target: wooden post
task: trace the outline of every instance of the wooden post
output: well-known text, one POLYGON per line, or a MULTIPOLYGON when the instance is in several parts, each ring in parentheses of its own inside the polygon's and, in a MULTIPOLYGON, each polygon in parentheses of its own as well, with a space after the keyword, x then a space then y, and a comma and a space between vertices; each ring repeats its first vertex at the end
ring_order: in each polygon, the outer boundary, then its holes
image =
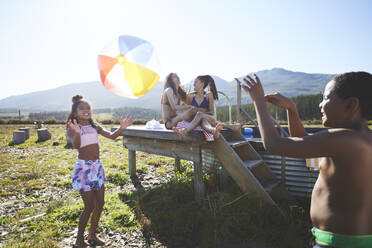
POLYGON ((241 121, 240 109, 241 107, 241 87, 239 82, 237 80, 237 103, 236 107, 237 117, 237 122, 240 123, 241 121))
POLYGON ((200 146, 199 146, 195 148, 196 155, 197 153, 199 157, 198 161, 193 161, 194 169, 194 183, 195 197, 196 201, 200 203, 204 198, 205 194, 204 182, 203 177, 202 165, 201 150, 200 146))
POLYGON ((13 142, 16 144, 20 144, 24 142, 25 140, 25 131, 14 131, 13 134, 13 142))
POLYGON ((24 131, 25 133, 25 139, 27 140, 29 137, 29 129, 31 128, 27 127, 24 127, 26 128, 19 128, 19 131, 24 131))
POLYGON ((180 171, 180 159, 179 158, 175 158, 175 169, 176 173, 178 171, 180 171))
POLYGON ((137 151, 133 150, 128 149, 128 160, 129 172, 130 176, 135 176, 136 174, 136 152, 137 151))
POLYGON ((48 130, 47 128, 39 128, 41 129, 37 129, 38 138, 38 142, 40 142, 48 140, 51 138, 51 134, 48 130))
MULTIPOLYGON (((286 157, 282 156, 281 159, 281 181, 282 185, 285 185, 286 179, 286 157)), ((281 132, 281 136, 284 137, 285 137, 285 134, 284 133, 279 131, 280 134, 281 132)), ((281 126, 279 125, 278 125, 279 127, 281 126)))

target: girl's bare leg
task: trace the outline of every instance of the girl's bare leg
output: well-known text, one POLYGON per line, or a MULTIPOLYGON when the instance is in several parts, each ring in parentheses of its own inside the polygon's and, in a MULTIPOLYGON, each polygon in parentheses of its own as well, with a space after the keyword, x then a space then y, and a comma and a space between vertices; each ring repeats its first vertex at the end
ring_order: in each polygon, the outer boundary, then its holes
POLYGON ((94 198, 93 193, 92 191, 88 191, 84 192, 85 191, 80 191, 80 193, 84 203, 84 209, 80 216, 78 227, 78 232, 76 242, 77 247, 85 247, 89 245, 84 242, 84 232, 87 225, 87 223, 92 212, 94 207, 94 198))
POLYGON ((202 119, 203 112, 197 112, 194 118, 186 128, 182 129, 178 129, 177 127, 173 127, 173 131, 180 136, 181 139, 184 139, 189 131, 193 130, 193 129, 199 125, 202 119))
POLYGON ((215 127, 212 126, 208 120, 204 119, 202 119, 201 124, 200 124, 203 129, 209 133, 214 134, 215 132, 215 127))
POLYGON ((88 238, 87 236, 88 241, 93 240, 101 244, 105 243, 97 237, 96 234, 96 229, 103 209, 104 203, 104 186, 103 186, 98 190, 93 191, 94 197, 94 207, 91 219, 91 225, 89 231, 88 238))
POLYGON ((224 124, 224 127, 227 128, 231 129, 232 131, 237 132, 241 130, 242 124, 240 123, 236 123, 238 124, 224 124))
POLYGON ((202 119, 201 123, 201 127, 206 131, 213 134, 214 138, 217 139, 219 138, 220 132, 223 128, 223 124, 219 122, 218 121, 215 127, 213 127, 206 119, 202 119))
POLYGON ((208 121, 212 126, 216 126, 218 122, 216 120, 213 115, 208 114, 204 113, 202 113, 202 118, 208 121))
POLYGON ((192 120, 196 113, 194 109, 190 109, 176 116, 171 119, 171 125, 168 125, 170 126, 166 128, 172 128, 176 126, 178 122, 185 120, 187 120, 185 121, 192 120))
POLYGON ((219 122, 218 122, 215 128, 214 138, 216 139, 219 138, 220 132, 223 128, 223 124, 219 122))

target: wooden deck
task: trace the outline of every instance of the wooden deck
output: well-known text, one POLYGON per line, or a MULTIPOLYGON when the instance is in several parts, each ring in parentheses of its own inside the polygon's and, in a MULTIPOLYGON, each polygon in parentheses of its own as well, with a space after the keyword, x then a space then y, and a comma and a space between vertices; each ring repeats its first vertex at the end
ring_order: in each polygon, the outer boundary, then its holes
POLYGON ((140 151, 148 153, 166 156, 175 158, 175 164, 178 168, 180 164, 180 159, 192 161, 194 168, 194 184, 195 200, 200 201, 205 198, 205 191, 202 166, 203 168, 202 150, 210 150, 216 156, 226 171, 240 187, 243 192, 256 194, 269 204, 276 205, 275 200, 292 200, 292 198, 280 182, 267 166, 251 144, 239 133, 234 133, 230 130, 225 129, 221 131, 220 138, 212 142, 207 142, 201 131, 192 131, 187 135, 186 139, 180 139, 179 136, 170 130, 149 130, 142 126, 130 127, 123 131, 123 144, 128 150, 128 158, 129 172, 131 176, 136 176, 136 151, 140 151))
POLYGON ((191 131, 183 141, 180 137, 171 130, 165 130, 161 129, 157 130, 153 130, 147 129, 143 126, 132 126, 123 131, 123 144, 128 150, 128 158, 129 172, 131 176, 136 176, 136 151, 140 151, 153 154, 171 157, 175 158, 175 164, 178 169, 180 165, 180 159, 191 161, 193 162, 194 170, 194 181, 195 199, 200 202, 205 197, 205 193, 202 168, 202 148, 209 148, 212 142, 206 142, 203 134, 199 131, 191 131))

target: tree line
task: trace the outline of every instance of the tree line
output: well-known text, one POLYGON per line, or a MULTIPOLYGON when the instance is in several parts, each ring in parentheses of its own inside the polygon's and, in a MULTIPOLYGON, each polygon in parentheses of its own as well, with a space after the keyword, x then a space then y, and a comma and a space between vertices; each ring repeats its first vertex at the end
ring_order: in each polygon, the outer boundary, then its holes
MULTIPOLYGON (((93 115, 96 114, 107 113, 112 115, 110 119, 115 120, 120 119, 120 117, 129 114, 134 119, 139 119, 148 120, 155 119, 159 120, 162 119, 161 111, 136 107, 123 107, 113 109, 109 108, 99 109, 93 109, 93 115)), ((291 98, 297 106, 301 120, 308 121, 321 119, 321 114, 319 108, 319 104, 321 101, 323 96, 319 93, 314 95, 298 96, 291 98)), ((69 113, 69 111, 47 111, 45 112, 33 112, 29 113, 28 118, 34 120, 50 120, 54 119, 60 121, 66 120, 69 113)), ((278 108, 271 104, 268 104, 269 112, 278 120, 287 121, 286 110, 278 108)), ((217 119, 223 122, 229 122, 229 117, 228 106, 223 106, 221 107, 217 107, 217 119)), ((254 118, 256 118, 255 112, 253 104, 246 104, 241 106, 254 118)), ((232 117, 233 121, 236 121, 236 104, 232 108, 232 117)), ((249 120, 242 114, 242 122, 249 120)))
MULTIPOLYGON (((106 113, 111 114, 111 119, 119 119, 127 114, 128 114, 134 119, 142 119, 146 120, 157 119, 161 118, 161 114, 160 111, 135 107, 124 107, 122 108, 118 108, 112 109, 108 108, 104 109, 93 109, 93 117, 95 113, 96 114, 106 113)), ((53 119, 62 121, 67 119, 69 111, 47 111, 43 112, 30 112, 28 118, 34 120, 49 120, 53 119)))
MULTIPOLYGON (((321 119, 321 115, 319 107, 319 104, 322 100, 323 96, 320 92, 319 94, 300 96, 290 98, 293 100, 297 107, 301 120, 306 121, 312 121, 321 119)), ((286 110, 277 107, 271 104, 268 104, 268 108, 271 115, 276 119, 280 121, 287 121, 287 117, 286 110)), ((217 119, 223 122, 229 122, 229 113, 228 106, 223 106, 221 107, 217 107, 217 119)), ((246 104, 241 107, 246 111, 247 111, 252 118, 256 118, 255 108, 253 104, 246 104)), ((232 114, 232 121, 236 121, 236 105, 233 105, 231 110, 232 114)), ((242 121, 248 122, 249 119, 242 114, 242 121)))

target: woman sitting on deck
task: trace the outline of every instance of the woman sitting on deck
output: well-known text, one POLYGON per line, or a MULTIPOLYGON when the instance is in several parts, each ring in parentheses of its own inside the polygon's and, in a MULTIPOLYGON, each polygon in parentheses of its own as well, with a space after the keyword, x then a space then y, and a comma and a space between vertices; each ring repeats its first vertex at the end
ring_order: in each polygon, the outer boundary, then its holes
POLYGON ((163 115, 164 124, 167 129, 172 129, 179 122, 183 120, 191 120, 196 113, 196 109, 189 105, 180 105, 180 101, 186 102, 186 93, 180 86, 180 81, 178 75, 175 73, 170 73, 166 78, 163 92, 161 98, 162 111, 163 115), (176 112, 182 110, 187 110, 179 114, 176 112))
POLYGON ((173 128, 174 132, 176 133, 183 139, 186 137, 187 133, 194 129, 199 125, 200 125, 202 129, 211 134, 213 134, 214 138, 219 138, 219 133, 223 127, 229 128, 235 131, 239 131, 241 127, 241 124, 224 124, 216 121, 214 114, 214 101, 218 99, 218 93, 213 78, 209 75, 203 75, 197 77, 194 82, 194 92, 189 94, 186 102, 191 104, 197 111, 193 119, 190 123, 184 122, 178 123, 180 124, 173 128), (209 85, 209 90, 206 94, 205 90, 209 85))

